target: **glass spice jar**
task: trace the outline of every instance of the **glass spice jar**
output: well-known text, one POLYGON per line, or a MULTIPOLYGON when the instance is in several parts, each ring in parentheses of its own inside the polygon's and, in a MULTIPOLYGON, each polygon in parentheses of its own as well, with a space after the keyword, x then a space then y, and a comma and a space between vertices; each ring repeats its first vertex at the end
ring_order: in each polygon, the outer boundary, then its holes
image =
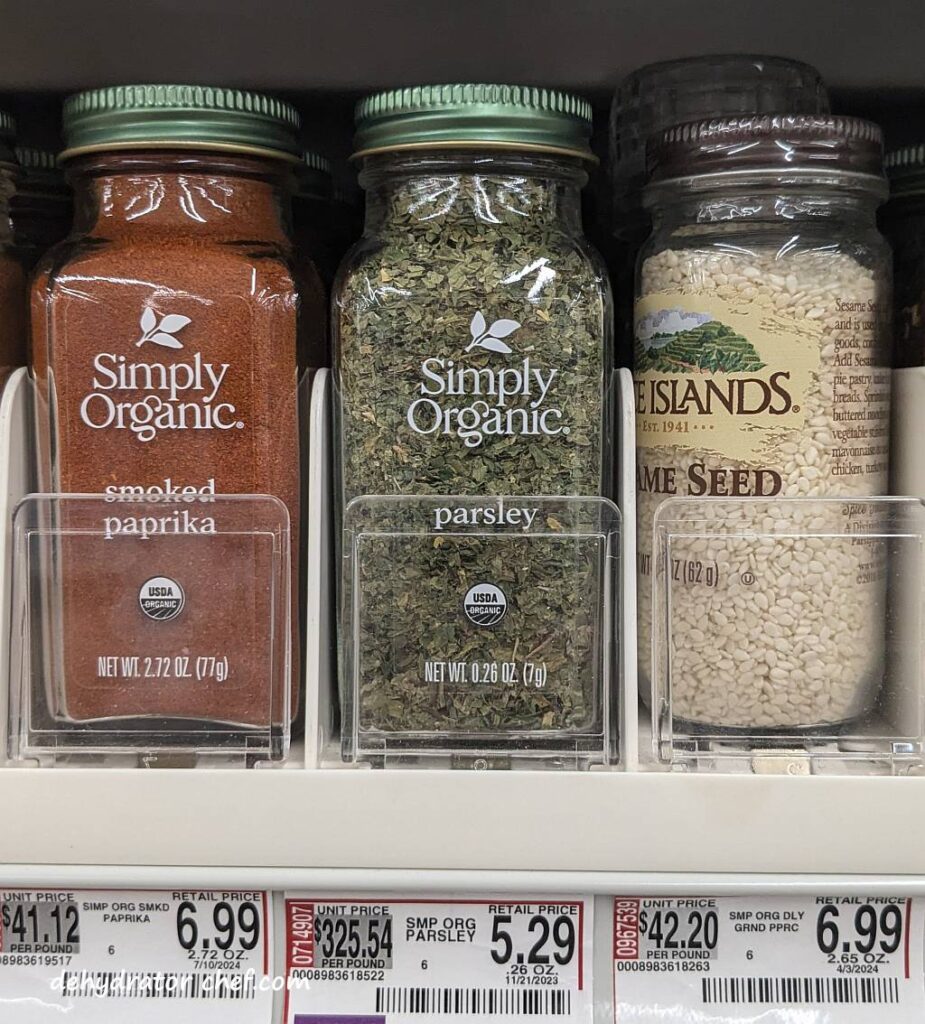
POLYGON ((640 67, 624 78, 615 92, 610 113, 610 164, 612 195, 612 228, 616 243, 612 279, 617 300, 617 344, 622 356, 625 348, 629 365, 632 357, 632 306, 636 257, 651 230, 651 218, 642 200, 646 179, 646 143, 674 124, 709 118, 749 116, 785 112, 796 114, 825 114, 830 110, 827 92, 818 70, 804 63, 776 56, 749 54, 712 54, 656 63, 640 67))
POLYGON ((882 677, 884 654, 884 588, 881 551, 867 543, 799 535, 803 524, 816 535, 832 514, 841 534, 842 506, 775 504, 766 515, 748 505, 750 498, 832 498, 886 494, 890 384, 890 251, 877 229, 876 212, 886 193, 879 128, 856 118, 798 116, 719 119, 675 126, 650 144, 648 201, 654 228, 639 257, 635 311, 640 652, 651 651, 652 609, 653 515, 667 496, 737 499, 742 505, 709 530, 713 538, 672 546, 672 565, 711 566, 711 574, 684 573, 684 583, 672 587, 670 653, 673 715, 691 723, 751 731, 814 728, 852 720, 870 707, 882 677), (772 541, 741 541, 754 531, 787 534, 772 541))
MULTIPOLYGON (((358 107, 356 148, 367 198, 364 236, 342 264, 334 297, 334 370, 338 416, 337 457, 340 514, 351 499, 373 495, 608 495, 611 491, 611 304, 606 272, 581 232, 579 196, 590 154, 591 107, 578 98, 549 90, 477 84, 416 87, 374 95, 358 107)), ((536 641, 519 650, 541 649, 556 669, 544 690, 502 684, 465 689, 437 686, 426 678, 424 662, 468 634, 459 603, 458 624, 436 629, 430 614, 446 594, 480 582, 474 575, 488 543, 473 537, 460 547, 458 564, 436 546, 425 556, 400 547, 379 573, 367 566, 368 585, 387 587, 403 603, 401 643, 384 628, 358 639, 379 669, 359 681, 359 728, 373 733, 493 737, 565 733, 586 727, 601 711, 583 662, 585 639, 578 608, 542 606, 530 622, 536 641)), ((508 613, 497 629, 475 630, 464 657, 486 664, 509 658, 525 619, 510 596, 527 577, 534 596, 548 593, 550 606, 570 556, 531 572, 511 545, 508 564, 495 563, 496 583, 508 588, 508 613)))
MULTIPOLYGON (((197 500, 194 515, 206 519, 210 495, 268 494, 285 502, 291 518, 293 593, 297 593, 299 513, 299 449, 297 395, 297 327, 300 299, 293 277, 287 187, 292 164, 299 156, 297 112, 275 99, 235 90, 175 85, 140 85, 101 89, 74 95, 65 102, 63 163, 75 193, 74 231, 40 263, 32 290, 33 353, 43 490, 104 495, 115 501, 140 494, 175 502, 188 495, 197 500)), ((261 617, 263 582, 222 571, 223 545, 241 545, 232 536, 192 548, 159 533, 139 547, 99 548, 100 566, 119 558, 117 573, 99 571, 98 592, 89 587, 71 548, 62 541, 60 612, 63 624, 63 688, 52 696, 54 715, 69 721, 147 718, 267 725, 268 710, 266 652, 270 627, 261 617), (169 653, 187 634, 190 616, 209 653, 228 660, 227 679, 99 675, 97 667, 113 650, 110 619, 95 612, 114 603, 124 611, 118 653, 143 656, 169 653), (182 616, 151 624, 137 609, 139 589, 152 575, 175 580, 186 597, 182 616)), ((293 679, 298 679, 298 645, 293 643, 293 679)), ((302 315, 323 319, 324 309, 302 309, 302 315)), ((113 504, 113 515, 129 515, 132 508, 113 504)))
POLYGON ((16 187, 17 163, 13 148, 13 139, 16 131, 14 119, 0 110, 0 386, 5 381, 11 370, 26 365, 28 346, 27 311, 27 277, 16 251, 11 221, 11 203, 16 187))
POLYGON ((316 153, 305 151, 301 162, 296 168, 293 196, 293 220, 296 251, 301 259, 310 260, 316 268, 325 287, 330 289, 341 259, 359 235, 360 231, 355 210, 344 199, 335 182, 330 161, 316 153))
POLYGON ((901 368, 925 366, 925 143, 896 150, 886 156, 885 165, 890 184, 891 199, 881 211, 881 228, 892 246, 894 266, 894 367, 901 368))
POLYGON ((11 201, 11 211, 15 251, 28 273, 45 253, 68 234, 73 219, 73 205, 71 191, 59 166, 56 154, 50 151, 32 147, 16 146, 15 153, 19 171, 15 193, 11 201))

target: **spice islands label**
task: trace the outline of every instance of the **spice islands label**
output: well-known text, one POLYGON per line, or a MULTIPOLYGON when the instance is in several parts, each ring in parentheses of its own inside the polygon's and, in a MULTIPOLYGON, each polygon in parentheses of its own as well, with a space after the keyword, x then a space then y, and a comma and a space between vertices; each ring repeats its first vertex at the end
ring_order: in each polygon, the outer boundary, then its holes
POLYGON ((635 382, 637 413, 637 446, 644 448, 670 447, 715 453, 739 461, 756 461, 767 455, 788 431, 803 429, 806 421, 805 397, 820 370, 822 323, 779 314, 772 305, 759 300, 725 301, 712 294, 704 295, 657 291, 637 301, 635 309, 635 382))

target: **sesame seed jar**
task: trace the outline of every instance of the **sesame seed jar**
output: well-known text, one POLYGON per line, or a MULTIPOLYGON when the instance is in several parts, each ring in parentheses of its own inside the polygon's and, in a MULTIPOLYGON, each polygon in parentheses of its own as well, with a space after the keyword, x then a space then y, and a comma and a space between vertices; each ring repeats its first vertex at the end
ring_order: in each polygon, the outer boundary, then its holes
MULTIPOLYGON (((676 719, 714 729, 776 732, 825 728, 854 720, 873 705, 881 680, 884 660, 885 559, 878 543, 844 535, 844 503, 808 500, 880 495, 887 489, 890 374, 890 260, 888 247, 876 228, 876 210, 886 195, 880 132, 875 125, 850 118, 782 115, 697 122, 668 129, 649 146, 647 199, 654 229, 638 260, 634 314, 639 542, 639 638, 644 674, 652 627, 653 517, 666 497, 723 498, 722 515, 706 536, 672 547, 672 563, 710 568, 709 576, 692 571, 671 589, 671 712, 676 719)), ((852 530, 869 533, 869 506, 852 530)))

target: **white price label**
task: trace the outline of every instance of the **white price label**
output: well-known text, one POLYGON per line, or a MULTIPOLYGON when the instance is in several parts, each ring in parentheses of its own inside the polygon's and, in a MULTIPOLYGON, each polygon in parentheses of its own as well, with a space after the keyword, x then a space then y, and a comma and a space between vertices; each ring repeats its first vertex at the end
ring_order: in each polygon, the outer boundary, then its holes
POLYGON ((925 1017, 925 978, 922 901, 902 898, 774 897, 651 899, 617 897, 613 906, 614 1017, 617 1024, 648 1024, 656 1014, 672 1021, 732 1024, 759 1019, 764 1024, 903 1024, 919 1024, 925 1017))
POLYGON ((65 1019, 71 1024, 155 1024, 182 1019, 185 1024, 252 1024, 271 1021, 273 999, 271 902, 264 891, 117 891, 79 890, 61 891, 0 889, 0 1019, 23 1024, 47 1024, 65 1019))
POLYGON ((285 1024, 427 1024, 438 1021, 561 1022, 591 1022, 593 1001, 590 981, 592 898, 484 899, 321 898, 288 896, 286 902, 287 970, 285 1024))

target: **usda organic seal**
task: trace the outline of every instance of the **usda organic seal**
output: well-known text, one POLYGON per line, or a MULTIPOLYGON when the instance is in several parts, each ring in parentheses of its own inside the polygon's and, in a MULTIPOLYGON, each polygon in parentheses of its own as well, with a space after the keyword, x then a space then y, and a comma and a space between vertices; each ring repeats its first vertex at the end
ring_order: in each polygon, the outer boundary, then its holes
POLYGON ((185 594, 179 583, 172 579, 165 577, 158 576, 148 579, 142 586, 139 593, 139 605, 144 614, 155 621, 168 621, 179 615, 185 604, 185 594))
POLYGON ((464 599, 464 609, 469 620, 478 626, 493 626, 500 622, 506 613, 507 601, 505 594, 499 586, 491 583, 478 583, 470 588, 467 592, 464 599))

